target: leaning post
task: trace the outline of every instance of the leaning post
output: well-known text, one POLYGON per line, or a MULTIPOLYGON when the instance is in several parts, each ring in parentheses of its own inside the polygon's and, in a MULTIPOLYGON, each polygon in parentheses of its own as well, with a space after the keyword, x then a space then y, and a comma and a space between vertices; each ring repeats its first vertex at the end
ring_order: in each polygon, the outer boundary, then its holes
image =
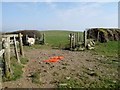
POLYGON ((16 41, 15 35, 14 37, 14 47, 16 58, 18 61, 18 63, 21 63, 19 58, 17 46, 16 41))
POLYGON ((23 44, 22 40, 22 36, 20 32, 19 35, 19 42, 20 50, 20 54, 24 57, 23 44))

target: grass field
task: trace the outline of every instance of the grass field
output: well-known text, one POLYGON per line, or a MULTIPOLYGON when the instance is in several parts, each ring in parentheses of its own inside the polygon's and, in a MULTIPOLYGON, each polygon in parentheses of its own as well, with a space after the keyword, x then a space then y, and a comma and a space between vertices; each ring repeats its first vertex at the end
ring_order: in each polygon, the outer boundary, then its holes
MULTIPOLYGON (((53 30, 49 31, 42 31, 42 33, 45 33, 46 43, 47 43, 52 46, 64 46, 68 44, 69 44, 69 34, 74 32, 72 31, 64 31, 56 30, 53 30)), ((82 32, 79 33, 82 35, 82 32)), ((76 33, 75 31, 74 33, 76 33)))
MULTIPOLYGON (((72 33, 78 33, 74 31, 67 31, 55 30, 51 30, 49 31, 41 31, 39 32, 43 34, 44 32, 45 36, 45 41, 46 45, 38 45, 40 44, 36 45, 31 46, 33 47, 24 46, 26 50, 27 47, 28 49, 31 48, 39 48, 44 49, 59 48, 64 48, 68 46, 69 44, 69 34, 72 33)), ((83 32, 79 32, 81 36, 81 40, 82 38, 83 32)))

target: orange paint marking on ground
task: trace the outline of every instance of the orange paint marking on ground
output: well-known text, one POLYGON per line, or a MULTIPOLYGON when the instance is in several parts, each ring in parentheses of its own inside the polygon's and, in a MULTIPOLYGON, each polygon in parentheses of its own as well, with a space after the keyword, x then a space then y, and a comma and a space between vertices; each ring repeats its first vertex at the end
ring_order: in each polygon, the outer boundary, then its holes
POLYGON ((48 59, 43 61, 44 62, 56 62, 65 57, 61 56, 55 56, 53 57, 52 57, 48 59))

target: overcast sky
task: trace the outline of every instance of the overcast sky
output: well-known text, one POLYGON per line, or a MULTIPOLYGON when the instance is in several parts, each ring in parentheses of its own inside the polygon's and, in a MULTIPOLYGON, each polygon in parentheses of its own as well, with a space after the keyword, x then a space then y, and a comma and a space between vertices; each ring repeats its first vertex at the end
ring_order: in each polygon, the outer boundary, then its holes
POLYGON ((95 27, 118 27, 118 2, 2 2, 2 27, 3 31, 11 31, 27 29, 42 30, 48 30, 52 29, 57 30, 75 30, 82 31, 86 29, 86 28, 95 27))

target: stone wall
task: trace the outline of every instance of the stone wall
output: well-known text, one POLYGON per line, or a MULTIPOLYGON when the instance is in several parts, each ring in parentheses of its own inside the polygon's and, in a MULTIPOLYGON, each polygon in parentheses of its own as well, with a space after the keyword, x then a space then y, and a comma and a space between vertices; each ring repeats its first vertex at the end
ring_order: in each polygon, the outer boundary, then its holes
POLYGON ((87 34, 87 38, 90 39, 94 39, 96 41, 104 42, 111 41, 115 41, 113 40, 117 41, 120 40, 120 29, 116 28, 90 28, 92 29, 88 29, 87 34))

